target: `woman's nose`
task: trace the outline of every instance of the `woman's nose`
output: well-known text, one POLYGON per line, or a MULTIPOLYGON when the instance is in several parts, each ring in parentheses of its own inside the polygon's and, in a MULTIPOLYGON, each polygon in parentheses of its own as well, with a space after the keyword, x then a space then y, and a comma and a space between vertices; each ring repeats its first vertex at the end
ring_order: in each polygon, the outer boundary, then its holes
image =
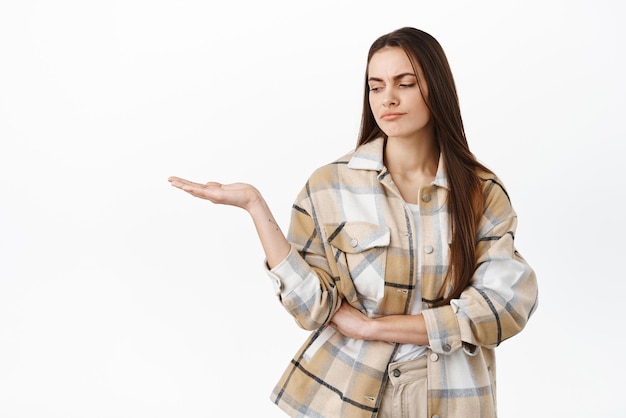
POLYGON ((394 106, 398 104, 397 98, 393 94, 389 93, 386 93, 386 95, 383 100, 383 105, 386 106, 394 106))

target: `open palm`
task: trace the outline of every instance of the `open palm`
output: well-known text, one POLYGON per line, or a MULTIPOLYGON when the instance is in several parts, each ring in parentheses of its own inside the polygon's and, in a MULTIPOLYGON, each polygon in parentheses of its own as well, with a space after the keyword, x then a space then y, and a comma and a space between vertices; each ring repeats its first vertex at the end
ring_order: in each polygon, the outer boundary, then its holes
POLYGON ((216 182, 209 182, 205 184, 194 182, 177 177, 170 177, 169 180, 172 186, 176 187, 196 197, 208 200, 214 203, 235 206, 248 210, 262 197, 257 189, 250 184, 242 183, 223 184, 216 182))

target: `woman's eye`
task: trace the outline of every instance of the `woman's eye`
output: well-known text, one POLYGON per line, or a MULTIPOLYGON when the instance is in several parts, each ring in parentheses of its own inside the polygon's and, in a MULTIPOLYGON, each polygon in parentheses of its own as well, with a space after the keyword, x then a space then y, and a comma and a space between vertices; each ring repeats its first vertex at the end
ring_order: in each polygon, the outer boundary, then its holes
POLYGON ((377 92, 381 90, 382 88, 383 87, 374 86, 372 87, 370 87, 369 90, 371 92, 377 92))
POLYGON ((404 88, 409 88, 415 86, 415 83, 403 83, 405 84, 400 84, 399 87, 404 88))

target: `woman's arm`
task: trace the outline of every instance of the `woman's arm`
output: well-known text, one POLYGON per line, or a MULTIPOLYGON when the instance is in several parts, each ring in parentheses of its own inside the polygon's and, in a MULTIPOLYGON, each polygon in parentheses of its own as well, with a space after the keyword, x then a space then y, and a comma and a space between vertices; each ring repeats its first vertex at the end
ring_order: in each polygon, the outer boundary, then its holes
POLYGON ((252 218, 265 253, 269 276, 273 279, 282 304, 302 328, 309 330, 318 328, 326 323, 338 307, 340 302, 334 276, 331 272, 322 243, 317 233, 313 219, 307 211, 301 207, 292 211, 291 232, 293 243, 288 241, 276 222, 265 201, 258 190, 249 184, 237 183, 225 185, 214 182, 204 184, 196 183, 176 177, 169 177, 172 185, 196 197, 208 200, 217 204, 224 204, 239 207, 247 211, 252 218))
POLYGON ((236 183, 225 185, 214 182, 204 184, 196 183, 177 177, 170 177, 169 180, 172 186, 176 187, 196 197, 208 200, 216 204, 224 204, 239 207, 247 211, 252 218, 264 251, 268 265, 271 268, 281 262, 289 253, 291 246, 275 220, 266 202, 259 191, 251 185, 243 183, 236 183))
POLYGON ((356 339, 382 341, 392 343, 397 343, 423 345, 429 345, 428 336, 424 319, 421 314, 413 315, 393 315, 376 318, 370 318, 358 310, 347 303, 342 303, 341 307, 334 315, 331 321, 331 325, 344 335, 356 339))

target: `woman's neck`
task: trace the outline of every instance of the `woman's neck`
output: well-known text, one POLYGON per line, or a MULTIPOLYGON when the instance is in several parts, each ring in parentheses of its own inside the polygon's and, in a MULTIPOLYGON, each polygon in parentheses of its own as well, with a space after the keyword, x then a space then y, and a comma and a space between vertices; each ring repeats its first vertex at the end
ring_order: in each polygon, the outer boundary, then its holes
POLYGON ((430 178, 434 179, 438 165, 440 150, 435 140, 431 138, 395 138, 391 137, 387 139, 385 148, 384 161, 386 166, 390 173, 406 177, 413 178, 417 176, 430 178))

